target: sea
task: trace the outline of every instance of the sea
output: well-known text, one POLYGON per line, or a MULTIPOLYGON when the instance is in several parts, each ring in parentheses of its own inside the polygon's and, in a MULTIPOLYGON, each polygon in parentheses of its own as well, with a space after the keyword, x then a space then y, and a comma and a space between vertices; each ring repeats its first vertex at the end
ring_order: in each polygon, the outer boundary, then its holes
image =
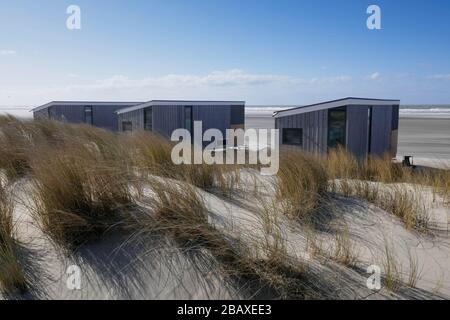
MULTIPOLYGON (((450 119, 450 105, 424 105, 400 105, 400 117, 407 118, 443 118, 450 119)), ((265 116, 272 115, 274 112, 301 106, 302 105, 247 105, 246 108, 246 114, 254 116, 260 115, 261 116, 265 116)))
MULTIPOLYGON (((450 119, 450 105, 443 105, 424 104, 420 105, 400 105, 400 117, 409 118, 441 118, 450 119)), ((246 114, 253 116, 271 116, 274 112, 301 106, 302 105, 246 105, 246 114)), ((0 106, 0 114, 10 114, 22 118, 31 118, 32 114, 29 107, 17 106, 0 106)))

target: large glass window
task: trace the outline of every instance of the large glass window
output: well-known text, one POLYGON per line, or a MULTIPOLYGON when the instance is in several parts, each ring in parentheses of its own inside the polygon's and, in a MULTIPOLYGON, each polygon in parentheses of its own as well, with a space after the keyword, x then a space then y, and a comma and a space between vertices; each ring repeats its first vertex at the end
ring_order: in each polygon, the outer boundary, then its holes
POLYGON ((330 109, 328 112, 328 148, 335 148, 339 146, 346 147, 346 110, 345 106, 340 108, 330 109))
POLYGON ((152 107, 149 107, 144 109, 144 130, 148 131, 152 131, 152 107))
POLYGON ((193 127, 192 110, 192 106, 185 106, 184 111, 185 109, 185 129, 187 129, 192 135, 193 127))
POLYGON ((85 123, 92 125, 93 123, 93 110, 92 106, 85 106, 84 109, 84 113, 85 123))
POLYGON ((303 144, 303 130, 299 128, 283 128, 282 131, 282 143, 284 144, 291 145, 295 145, 302 146, 303 144))

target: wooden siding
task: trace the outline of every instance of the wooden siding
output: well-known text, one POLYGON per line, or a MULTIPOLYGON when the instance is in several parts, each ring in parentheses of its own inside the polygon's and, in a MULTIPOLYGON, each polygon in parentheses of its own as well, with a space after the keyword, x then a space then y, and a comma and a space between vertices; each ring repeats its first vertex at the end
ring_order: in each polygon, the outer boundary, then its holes
MULTIPOLYGON (((153 105, 153 130, 154 132, 166 137, 169 138, 171 137, 173 131, 179 128, 184 128, 184 106, 161 106, 153 105)), ((142 124, 142 130, 143 128, 143 122, 142 124)))
MULTIPOLYGON (((244 106, 230 106, 204 105, 200 106, 194 104, 185 106, 192 106, 192 111, 193 121, 202 121, 203 128, 203 132, 211 128, 219 129, 223 134, 225 139, 226 129, 230 129, 234 121, 237 124, 245 124, 245 111, 244 106)), ((184 106, 177 105, 169 106, 165 105, 163 106, 153 105, 153 131, 165 137, 169 138, 174 130, 185 127, 185 119, 184 106)), ((144 129, 143 109, 118 114, 119 130, 122 131, 121 125, 122 121, 132 121, 133 131, 142 130, 144 129)))
POLYGON ((107 129, 113 131, 118 131, 117 121, 118 117, 117 116, 116 111, 125 107, 123 106, 99 106, 93 105, 93 125, 102 128, 107 129))
POLYGON ((194 106, 193 111, 193 115, 194 121, 202 121, 203 127, 203 132, 209 129, 215 128, 220 130, 225 138, 226 129, 231 128, 231 106, 194 106))
POLYGON ((371 154, 377 156, 383 156, 385 153, 390 151, 391 142, 392 122, 392 106, 374 106, 372 114, 371 147, 371 154))
MULTIPOLYGON (((325 153, 328 149, 327 145, 328 141, 328 109, 318 111, 275 118, 275 128, 280 130, 280 146, 282 143, 282 128, 303 128, 303 144, 302 149, 311 152, 325 153)), ((395 153, 397 136, 395 134, 395 127, 398 126, 398 106, 373 106, 371 136, 371 154, 381 156, 387 152, 395 153)), ((368 106, 362 105, 347 106, 346 148, 349 152, 353 153, 356 157, 361 158, 367 155, 368 145, 368 106)))
POLYGON ((48 109, 43 109, 41 110, 35 111, 33 112, 33 116, 35 120, 48 120, 48 109))
POLYGON ((48 114, 50 114, 50 119, 60 121, 71 123, 85 123, 85 115, 84 110, 85 106, 92 106, 93 126, 94 126, 113 131, 118 131, 118 118, 115 112, 119 109, 130 106, 123 105, 119 106, 115 105, 104 105, 88 104, 84 105, 54 105, 44 109, 34 112, 34 119, 48 119, 48 114))
POLYGON ((144 114, 143 109, 140 109, 121 114, 118 115, 118 129, 119 131, 123 131, 122 123, 125 122, 131 122, 132 124, 132 130, 134 131, 143 130, 144 128, 144 114))
POLYGON ((358 158, 364 157, 367 155, 368 147, 368 106, 347 106, 347 138, 346 136, 347 145, 346 147, 348 151, 353 153, 358 158))
POLYGON ((398 146, 398 138, 399 118, 399 106, 395 104, 392 108, 392 126, 391 139, 390 152, 392 157, 394 158, 397 156, 398 146))
POLYGON ((280 146, 282 143, 282 128, 299 128, 303 129, 303 144, 302 149, 311 152, 319 153, 326 152, 327 148, 327 138, 328 116, 328 110, 321 110, 319 111, 277 118, 275 120, 275 128, 280 130, 280 146))

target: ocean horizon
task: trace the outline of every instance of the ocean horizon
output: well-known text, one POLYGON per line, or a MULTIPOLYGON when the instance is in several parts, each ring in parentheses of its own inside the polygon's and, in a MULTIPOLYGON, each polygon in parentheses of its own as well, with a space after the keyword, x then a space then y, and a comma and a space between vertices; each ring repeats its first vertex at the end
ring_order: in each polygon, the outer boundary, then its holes
MULTIPOLYGON (((441 105, 435 104, 420 104, 416 105, 406 104, 400 106, 400 117, 407 118, 429 118, 450 119, 450 104, 445 104, 441 105)), ((301 105, 285 105, 281 104, 277 105, 270 104, 264 105, 253 105, 251 104, 246 106, 246 114, 253 116, 269 116, 278 111, 303 106, 301 105)), ((32 118, 32 114, 30 111, 33 107, 19 106, 0 106, 0 115, 4 115, 9 114, 21 118, 32 118)))
MULTIPOLYGON (((430 104, 412 105, 400 105, 400 117, 407 118, 446 118, 450 119, 450 104, 442 105, 430 104)), ((296 107, 301 107, 301 105, 246 105, 246 113, 253 116, 257 116, 259 114, 262 116, 266 116, 271 115, 275 112, 296 107)))

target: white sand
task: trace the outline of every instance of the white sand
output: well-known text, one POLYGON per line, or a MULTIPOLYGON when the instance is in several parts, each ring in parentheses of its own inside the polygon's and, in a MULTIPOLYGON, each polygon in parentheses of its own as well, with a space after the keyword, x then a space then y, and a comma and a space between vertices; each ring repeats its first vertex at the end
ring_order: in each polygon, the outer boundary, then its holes
MULTIPOLYGON (((15 215, 18 237, 22 241, 24 259, 31 282, 31 291, 21 298, 36 299, 217 299, 242 298, 242 291, 229 285, 215 270, 214 260, 207 253, 194 257, 181 251, 169 243, 145 238, 129 239, 129 235, 113 232, 106 234, 102 240, 84 247, 71 258, 64 256, 36 226, 25 203, 17 203, 15 215), (70 290, 67 285, 67 267, 74 264, 81 268, 81 290, 70 290)), ((286 237, 288 254, 308 264, 318 286, 334 298, 361 299, 387 299, 391 298, 408 299, 437 298, 436 293, 445 298, 450 297, 450 239, 445 223, 449 221, 450 210, 437 201, 433 203, 430 191, 424 190, 423 194, 437 227, 433 235, 427 236, 406 230, 402 222, 388 213, 365 202, 336 197, 334 208, 325 216, 324 227, 315 231, 316 237, 322 240, 324 250, 332 251, 335 245, 335 233, 339 226, 346 224, 349 236, 355 247, 359 260, 356 269, 341 265, 330 259, 317 259, 308 249, 308 230, 296 223, 280 217, 281 232, 286 237), (409 253, 417 259, 422 274, 415 289, 404 288, 395 294, 384 289, 379 292, 367 289, 366 283, 368 275, 365 271, 369 265, 378 265, 383 269, 383 258, 386 243, 390 244, 406 281, 409 274, 409 253)), ((262 227, 259 207, 263 201, 274 198, 270 177, 262 177, 250 170, 242 173, 243 182, 238 197, 231 201, 200 190, 210 214, 210 221, 225 233, 256 246, 262 243, 267 236, 262 227), (255 188, 265 195, 261 198, 255 198, 255 188)), ((27 183, 23 181, 15 187, 17 199, 27 199, 29 192, 27 183)))

